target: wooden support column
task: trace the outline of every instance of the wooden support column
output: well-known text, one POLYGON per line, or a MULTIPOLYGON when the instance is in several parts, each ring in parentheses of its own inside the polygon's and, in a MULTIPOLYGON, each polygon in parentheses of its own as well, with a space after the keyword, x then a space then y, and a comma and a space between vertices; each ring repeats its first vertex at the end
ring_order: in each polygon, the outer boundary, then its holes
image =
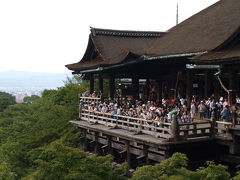
POLYGON ((162 89, 162 80, 159 79, 158 82, 158 97, 157 95, 158 99, 158 101, 157 99, 159 106, 162 102, 163 95, 161 94, 163 94, 162 89))
POLYGON ((148 77, 146 80, 146 96, 147 100, 149 100, 150 90, 150 81, 148 77))
POLYGON ((107 136, 108 144, 108 154, 112 154, 113 155, 112 141, 112 136, 107 136))
POLYGON ((218 101, 220 96, 220 87, 221 89, 220 84, 218 80, 216 80, 212 83, 214 83, 214 97, 216 101, 218 101))
POLYGON ((115 80, 112 74, 111 76, 110 74, 109 79, 109 95, 110 99, 114 99, 115 87, 115 80))
POLYGON ((168 97, 172 99, 175 98, 173 99, 177 98, 175 96, 177 89, 176 88, 177 74, 176 70, 171 72, 172 73, 171 78, 171 87, 170 92, 171 90, 170 97, 168 97))
POLYGON ((128 164, 129 168, 132 168, 131 156, 130 149, 130 143, 127 139, 125 142, 126 157, 126 161, 128 164))
POLYGON ((207 71, 205 72, 204 83, 205 83, 204 88, 204 97, 205 99, 209 97, 210 97, 210 79, 211 79, 209 71, 207 71))
POLYGON ((236 72, 233 70, 232 69, 229 73, 229 90, 231 90, 231 92, 229 94, 229 102, 230 106, 234 104, 235 103, 236 95, 236 83, 237 85, 236 80, 236 72))
POLYGON ((91 95, 94 91, 94 75, 92 74, 90 74, 90 93, 91 95))
POLYGON ((132 80, 133 94, 133 100, 139 99, 139 79, 137 77, 133 77, 132 80))
POLYGON ((103 94, 103 75, 101 72, 99 75, 99 93, 100 91, 102 96, 103 94))
POLYGON ((144 164, 147 165, 149 164, 148 151, 149 146, 147 145, 143 145, 143 150, 144 160, 144 164))
POLYGON ((99 138, 99 132, 95 132, 95 140, 94 153, 100 155, 100 145, 98 140, 99 138))
POLYGON ((84 151, 88 151, 88 145, 87 134, 87 130, 86 129, 82 129, 83 136, 82 137, 82 143, 83 149, 84 151))
POLYGON ((187 106, 190 107, 192 99, 192 91, 193 87, 192 78, 193 74, 191 70, 187 70, 186 77, 187 84, 186 91, 187 106))

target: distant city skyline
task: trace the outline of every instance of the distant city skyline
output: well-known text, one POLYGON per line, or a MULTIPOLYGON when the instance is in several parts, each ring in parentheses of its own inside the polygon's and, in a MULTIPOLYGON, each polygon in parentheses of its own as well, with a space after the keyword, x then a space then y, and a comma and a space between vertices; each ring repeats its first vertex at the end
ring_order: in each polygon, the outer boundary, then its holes
POLYGON ((40 1, 26 0, 9 0, 7 1, 0 1, 0 22, 1 26, 0 31, 0 47, 1 51, 0 56, 0 72, 12 70, 18 71, 41 72, 48 72, 61 73, 69 72, 65 67, 66 64, 78 62, 82 58, 87 46, 89 31, 89 26, 101 28, 128 30, 165 31, 172 27, 176 24, 176 8, 178 2, 179 10, 179 23, 196 13, 218 1, 218 0, 153 0, 133 0, 129 1, 125 0, 119 1, 104 0, 100 1, 96 0, 88 1, 70 0, 72 1, 62 0, 44 0, 40 1))

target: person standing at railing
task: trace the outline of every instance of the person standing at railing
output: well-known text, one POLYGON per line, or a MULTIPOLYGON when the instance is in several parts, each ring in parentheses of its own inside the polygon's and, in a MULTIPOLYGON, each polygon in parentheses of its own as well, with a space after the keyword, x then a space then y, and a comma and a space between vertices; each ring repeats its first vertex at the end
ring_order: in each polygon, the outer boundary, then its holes
POLYGON ((203 102, 202 100, 198 106, 198 110, 200 117, 200 119, 203 119, 206 108, 206 107, 203 102))
POLYGON ((192 101, 191 104, 190 111, 190 115, 191 121, 193 121, 196 114, 196 107, 195 102, 192 101))
POLYGON ((229 111, 229 107, 230 106, 226 105, 221 112, 221 119, 226 122, 229 122, 231 118, 230 119, 231 115, 230 110, 229 111))
MULTIPOLYGON (((181 123, 184 124, 190 123, 191 121, 188 114, 186 113, 188 112, 183 112, 182 116, 181 117, 181 123)), ((188 125, 184 125, 183 128, 183 129, 187 129, 190 127, 188 125)))

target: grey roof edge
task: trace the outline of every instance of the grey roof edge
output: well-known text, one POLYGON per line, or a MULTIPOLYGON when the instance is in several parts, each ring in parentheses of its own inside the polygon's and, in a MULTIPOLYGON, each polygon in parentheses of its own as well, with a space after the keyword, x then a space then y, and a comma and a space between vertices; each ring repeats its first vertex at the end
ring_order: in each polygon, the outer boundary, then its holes
POLYGON ((91 28, 91 32, 93 36, 101 35, 110 36, 130 37, 140 37, 153 38, 157 38, 162 36, 168 32, 156 31, 145 31, 127 30, 121 30, 105 29, 89 27, 91 28))
POLYGON ((156 56, 152 57, 144 55, 143 55, 140 57, 144 60, 151 60, 166 59, 173 58, 184 57, 188 57, 200 55, 207 53, 209 52, 207 51, 204 51, 200 52, 187 53, 179 54, 174 54, 170 55, 156 56))

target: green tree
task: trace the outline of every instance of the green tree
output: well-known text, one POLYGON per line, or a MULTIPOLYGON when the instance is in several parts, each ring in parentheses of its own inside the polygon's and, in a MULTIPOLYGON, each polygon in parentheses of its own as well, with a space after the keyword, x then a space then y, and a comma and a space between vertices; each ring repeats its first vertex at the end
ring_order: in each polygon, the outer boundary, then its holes
POLYGON ((24 97, 23 102, 23 103, 27 104, 31 104, 38 100, 40 97, 41 96, 33 95, 32 96, 28 96, 24 97))
POLYGON ((7 163, 0 163, 0 179, 3 180, 15 180, 17 176, 16 173, 12 172, 11 173, 11 169, 7 163))
POLYGON ((207 167, 201 167, 195 171, 188 170, 187 167, 186 169, 188 160, 185 154, 178 153, 174 153, 173 156, 165 160, 158 164, 154 165, 145 166, 138 168, 137 169, 130 180, 229 180, 230 176, 229 172, 227 172, 227 167, 222 165, 217 165, 212 162, 207 162, 207 167))
POLYGON ((7 108, 9 105, 12 105, 16 103, 16 99, 15 96, 12 95, 8 93, 4 92, 0 92, 0 112, 7 108))

